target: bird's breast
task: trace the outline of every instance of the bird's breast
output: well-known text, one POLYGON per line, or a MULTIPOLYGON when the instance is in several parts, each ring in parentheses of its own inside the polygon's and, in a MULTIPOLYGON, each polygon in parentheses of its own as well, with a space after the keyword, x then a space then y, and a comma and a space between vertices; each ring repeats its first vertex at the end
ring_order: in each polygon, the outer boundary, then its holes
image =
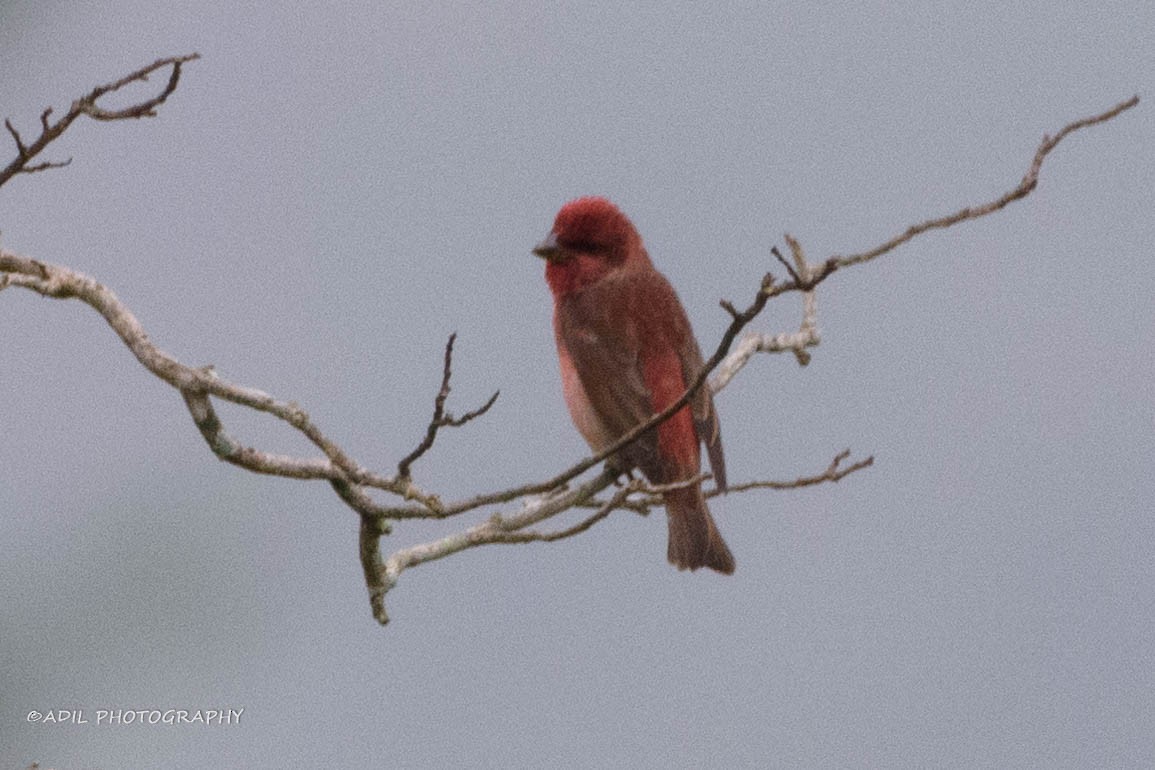
MULTIPOLYGON (((616 438, 606 427, 593 407, 586 392, 568 349, 561 337, 557 339, 559 362, 564 398, 573 423, 592 450, 596 453, 613 443, 616 438)), ((578 334, 588 334, 591 341, 596 343, 597 338, 592 331, 579 331, 578 334)))

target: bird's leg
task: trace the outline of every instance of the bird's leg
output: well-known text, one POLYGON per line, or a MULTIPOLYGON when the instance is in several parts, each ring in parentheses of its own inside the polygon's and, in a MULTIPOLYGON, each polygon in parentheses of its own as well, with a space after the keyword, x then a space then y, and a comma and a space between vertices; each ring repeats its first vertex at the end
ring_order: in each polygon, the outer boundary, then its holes
POLYGON ((619 456, 612 456, 606 460, 605 467, 609 471, 615 476, 615 485, 620 487, 627 483, 633 482, 635 478, 633 471, 633 467, 619 456), (625 482, 621 480, 622 475, 626 477, 625 482))

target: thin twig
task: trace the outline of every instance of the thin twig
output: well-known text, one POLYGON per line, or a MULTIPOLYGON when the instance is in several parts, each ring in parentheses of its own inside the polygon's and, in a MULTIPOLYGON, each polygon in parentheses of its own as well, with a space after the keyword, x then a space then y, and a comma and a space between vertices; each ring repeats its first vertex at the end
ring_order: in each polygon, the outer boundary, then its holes
POLYGON ((1080 129, 1108 121, 1138 104, 1140 100, 1137 95, 1099 114, 1068 123, 1053 137, 1045 135, 1034 155, 1028 170, 1018 185, 1003 195, 985 204, 973 207, 966 207, 951 214, 925 221, 907 228, 904 232, 876 247, 867 251, 846 256, 833 256, 828 261, 836 263, 837 267, 846 267, 868 261, 889 252, 918 235, 929 230, 945 228, 966 220, 973 220, 992 213, 1029 194, 1037 186, 1039 174, 1046 156, 1069 134, 1080 129))
MULTIPOLYGON (((714 354, 682 398, 595 457, 585 460, 543 484, 524 486, 447 505, 445 510, 452 512, 467 510, 483 505, 504 502, 559 486, 621 448, 683 406, 723 358, 734 365, 723 369, 710 385, 715 392, 724 387, 755 350, 792 350, 804 365, 809 359, 800 354, 807 347, 818 343, 814 306, 814 288, 838 269, 867 261, 888 252, 922 232, 990 214, 1034 189, 1043 160, 1059 141, 1074 130, 1109 120, 1138 103, 1136 96, 1099 115, 1069 123, 1053 138, 1045 137, 1034 157, 1027 175, 1018 187, 992 203, 913 226, 903 234, 868 252, 848 257, 830 257, 816 267, 809 265, 798 242, 790 236, 786 237, 795 261, 789 282, 777 283, 767 274, 755 301, 745 313, 739 313, 730 303, 723 301, 722 306, 732 316, 732 322, 714 354), (727 356, 726 352, 749 314, 751 319, 759 313, 768 299, 790 291, 803 292, 804 312, 801 330, 795 335, 757 336, 744 340, 739 349, 727 356)), ((401 572, 409 566, 442 556, 443 549, 465 547, 455 535, 435 542, 398 551, 385 562, 388 579, 381 581, 388 591, 394 586, 401 572)), ((836 481, 873 464, 872 456, 844 468, 840 466, 849 453, 840 453, 823 473, 786 482, 755 482, 729 487, 730 492, 759 488, 798 488, 828 481, 836 481)), ((611 484, 604 470, 600 477, 582 486, 586 494, 573 500, 570 505, 580 505, 611 484)), ((605 517, 594 514, 590 526, 605 517)), ((785 263, 779 252, 775 257, 785 263)))
POLYGON ((47 161, 31 165, 32 160, 63 133, 82 114, 96 120, 106 121, 156 116, 156 110, 176 89, 179 82, 183 64, 199 59, 199 54, 193 54, 159 59, 112 83, 98 86, 87 94, 73 101, 68 111, 58 121, 50 122, 51 106, 40 114, 41 133, 33 142, 27 144, 9 120, 5 119, 5 125, 16 143, 17 155, 7 166, 0 170, 0 187, 19 173, 31 173, 67 166, 72 158, 62 161, 47 161), (96 104, 99 99, 132 83, 146 81, 151 73, 170 66, 170 75, 164 89, 154 97, 118 110, 105 109, 96 104))
MULTIPOLYGON (((1067 124, 1053 137, 1045 137, 1018 187, 988 203, 915 225, 875 249, 846 257, 833 256, 816 266, 809 265, 798 242, 786 235, 795 262, 791 265, 776 248, 771 252, 784 266, 791 280, 778 283, 767 273, 751 305, 742 311, 723 301, 731 320, 716 349, 679 399, 602 451, 546 481, 480 495, 446 506, 434 495, 417 490, 408 478, 411 464, 431 447, 438 428, 462 424, 484 413, 494 404, 497 393, 483 406, 456 419, 444 410, 451 373, 452 335, 446 347, 442 385, 435 400, 434 415, 419 449, 403 460, 396 478, 367 471, 327 437, 295 403, 276 400, 267 393, 226 382, 210 367, 187 367, 152 343, 133 314, 108 288, 75 271, 0 251, 0 290, 13 285, 53 298, 77 298, 97 310, 147 370, 180 391, 201 434, 217 457, 252 471, 295 478, 328 480, 340 498, 362 516, 359 549, 375 618, 387 623, 383 597, 404 569, 484 543, 551 541, 583 532, 617 508, 644 509, 647 501, 628 497, 637 488, 627 485, 576 525, 549 534, 526 529, 561 512, 587 503, 614 482, 616 473, 608 469, 571 490, 565 485, 684 408, 702 386, 720 391, 755 351, 792 350, 803 365, 809 359, 805 349, 818 343, 814 289, 837 270, 874 259, 923 232, 986 216, 1033 191, 1045 158, 1064 137, 1080 128, 1104 122, 1139 103, 1137 96, 1101 114, 1067 124), (290 424, 321 450, 324 458, 297 458, 267 453, 241 444, 227 434, 211 403, 215 397, 270 414, 290 424), (382 562, 379 551, 379 538, 388 532, 390 518, 441 518, 496 503, 523 499, 522 509, 513 515, 495 515, 464 532, 400 550, 382 562), (789 335, 747 337, 731 352, 735 337, 760 313, 771 298, 793 291, 803 292, 804 315, 799 331, 789 335), (390 507, 373 502, 365 489, 380 489, 419 503, 390 507)), ((83 113, 102 121, 150 116, 176 88, 182 63, 198 58, 194 55, 160 60, 75 101, 68 114, 53 124, 49 108, 41 114, 42 135, 29 145, 9 121, 5 124, 17 147, 18 158, 0 172, 0 185, 15 175, 62 164, 29 162, 83 113), (118 111, 97 107, 97 99, 166 66, 173 67, 167 84, 160 95, 118 111)), ((872 456, 843 468, 849 452, 840 453, 824 472, 787 482, 754 482, 730 486, 731 493, 760 488, 791 489, 839 480, 872 464, 872 456)))
POLYGON ((425 435, 417 447, 398 463, 398 478, 408 481, 411 477, 411 465, 432 447, 438 431, 442 427, 459 427, 484 414, 491 408, 501 393, 497 391, 479 408, 469 412, 459 418, 454 418, 452 414, 445 411, 445 403, 450 393, 450 382, 452 374, 452 355, 456 332, 449 335, 444 353, 442 384, 435 398, 433 415, 427 427, 425 435))
MULTIPOLYGON (((795 268, 782 255, 777 246, 772 246, 771 251, 772 255, 784 266, 791 278, 796 283, 800 283, 803 282, 795 268)), ((799 267, 802 268, 801 264, 799 267)))
MULTIPOLYGON (((828 482, 836 482, 853 473, 873 465, 875 457, 871 456, 845 467, 840 467, 841 463, 849 457, 851 451, 847 449, 839 453, 833 460, 826 470, 821 473, 808 476, 802 476, 792 481, 785 482, 773 481, 756 481, 730 486, 729 492, 741 492, 756 489, 772 489, 779 490, 796 489, 828 482)), ((715 490, 706 493, 706 497, 712 497, 719 493, 715 490)))
MULTIPOLYGON (((647 432, 654 429, 686 405, 706 382, 710 374, 725 357, 738 333, 761 312, 769 298, 778 294, 772 275, 766 274, 752 304, 740 313, 734 310, 733 319, 714 352, 680 398, 645 422, 641 423, 600 452, 583 460, 544 482, 528 484, 494 493, 483 494, 443 507, 444 515, 456 515, 488 505, 508 502, 529 495, 538 494, 558 488, 615 454, 647 432)), ((381 512, 388 518, 410 518, 421 513, 411 507, 398 506, 381 512)), ((829 275, 832 269, 815 278, 815 284, 829 275)))

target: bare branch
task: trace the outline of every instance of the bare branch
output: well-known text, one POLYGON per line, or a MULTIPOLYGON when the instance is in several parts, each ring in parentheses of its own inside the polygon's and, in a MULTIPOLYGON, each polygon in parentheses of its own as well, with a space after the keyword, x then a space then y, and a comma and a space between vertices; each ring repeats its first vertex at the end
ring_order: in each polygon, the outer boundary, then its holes
MULTIPOLYGON (((359 531, 359 557, 362 565, 364 577, 370 598, 371 613, 382 626, 388 622, 388 616, 384 604, 384 597, 389 588, 385 582, 386 569, 380 555, 379 541, 382 534, 388 534, 388 530, 382 532, 376 525, 380 522, 366 516, 362 516, 359 531)), ((334 482, 334 486, 344 485, 344 482, 334 482)))
POLYGON ((106 121, 156 116, 155 108, 162 104, 175 90, 179 82, 182 64, 200 58, 198 53, 185 56, 160 59, 108 85, 99 86, 76 102, 82 112, 94 119, 106 121), (151 99, 117 110, 107 110, 99 107, 95 102, 107 93, 114 92, 133 82, 144 82, 152 72, 171 65, 170 76, 163 91, 151 99))
POLYGON ((17 174, 30 173, 66 166, 71 162, 71 158, 60 162, 48 161, 35 164, 30 162, 52 142, 61 136, 78 117, 86 115, 95 120, 106 121, 156 116, 156 110, 175 90, 179 82, 182 65, 199 58, 199 54, 194 53, 189 55, 159 59, 112 83, 96 87, 86 95, 75 100, 66 114, 54 123, 49 121, 53 108, 46 108, 40 115, 41 133, 31 144, 26 144, 9 119, 4 122, 15 142, 18 154, 7 166, 0 170, 0 187, 17 174), (105 109, 96 104, 99 99, 132 83, 147 81, 149 74, 167 67, 172 68, 164 90, 154 97, 118 110, 105 109))
MULTIPOLYGON (((792 352, 803 366, 809 361, 808 348, 818 345, 815 288, 835 271, 879 257, 921 233, 990 214, 1034 190, 1045 157, 1070 132, 1105 121, 1138 104, 1137 96, 1106 112, 1068 124, 1053 137, 1045 137, 1018 187, 988 203, 917 224, 873 250, 810 265, 798 241, 785 235, 793 257, 788 261, 776 247, 771 250, 790 278, 782 283, 765 274, 750 305, 741 311, 725 300, 721 304, 732 319, 716 348, 684 394, 663 411, 633 429, 608 448, 544 482, 529 484, 448 504, 411 484, 411 465, 431 449, 441 427, 460 426, 483 414, 496 402, 497 392, 482 407, 457 418, 444 409, 451 389, 453 334, 446 345, 441 386, 435 398, 433 414, 421 444, 398 464, 398 475, 386 476, 366 470, 320 430, 296 403, 280 401, 265 392, 227 382, 210 367, 189 367, 154 345, 132 313, 110 290, 83 274, 0 250, 0 291, 12 285, 57 299, 76 298, 98 311, 144 367, 179 391, 193 420, 211 450, 221 459, 256 473, 328 481, 340 499, 360 515, 359 553, 374 615, 382 624, 388 621, 383 599, 405 569, 479 545, 496 543, 550 542, 578 535, 620 508, 645 512, 671 487, 652 487, 633 479, 601 503, 596 497, 614 483, 616 473, 608 469, 571 489, 569 483, 684 408, 700 387, 721 391, 756 352, 792 352), (227 433, 213 406, 213 397, 270 414, 303 434, 321 453, 321 457, 299 458, 265 452, 242 444, 227 433), (431 542, 401 549, 382 561, 379 538, 390 532, 390 521, 405 518, 445 518, 482 507, 521 500, 519 509, 513 514, 495 514, 468 529, 431 542), (774 297, 790 292, 803 294, 802 320, 796 332, 775 335, 748 334, 735 345, 735 340, 774 297), (595 512, 570 527, 542 533, 530 528, 568 509, 596 506, 595 512), (391 506, 375 502, 368 492, 374 489, 394 494, 409 502, 391 506)), ((160 60, 77 100, 61 120, 50 122, 51 107, 40 115, 41 137, 29 144, 7 120, 5 124, 17 147, 18 158, 0 173, 0 185, 16 174, 64 165, 30 161, 82 114, 101 121, 152 116, 178 85, 181 65, 197 55, 160 60), (167 66, 172 68, 165 88, 152 98, 116 111, 97 106, 98 99, 167 66)), ((873 456, 844 466, 850 455, 848 450, 837 455, 824 472, 786 482, 758 481, 729 486, 730 493, 758 489, 793 489, 834 481, 873 465, 873 456)), ((698 484, 702 476, 672 485, 698 484)))
POLYGON ((493 406, 500 394, 500 390, 494 392, 486 402, 479 408, 466 413, 459 418, 453 418, 451 414, 446 416, 446 425, 452 427, 460 427, 472 420, 484 414, 493 406))
POLYGON ((951 214, 922 221, 873 249, 848 256, 833 256, 824 261, 817 270, 809 266, 799 243, 788 234, 784 237, 791 249, 795 265, 793 270, 775 246, 770 252, 788 269, 792 281, 775 287, 774 295, 794 291, 802 291, 804 307, 803 322, 798 332, 772 335, 754 334, 746 336, 721 365, 711 384, 715 391, 720 390, 740 371, 755 353, 792 351, 802 366, 809 363, 810 355, 805 349, 821 343, 816 324, 814 287, 836 270, 870 261, 891 251, 922 233, 986 216, 1027 195, 1035 189, 1044 160, 1060 141, 1074 131, 1110 120, 1139 103, 1139 97, 1135 96, 1102 113, 1068 123, 1053 137, 1045 135, 1034 155, 1028 170, 1018 185, 998 198, 985 204, 964 208, 951 214))
MULTIPOLYGON (((1059 141, 1074 130, 1107 121, 1138 103, 1137 96, 1101 114, 1067 124, 1054 138, 1045 137, 1034 157, 1030 169, 1019 186, 989 204, 967 209, 908 228, 903 234, 868 252, 848 257, 830 257, 816 267, 809 264, 798 241, 787 235, 794 262, 792 268, 775 248, 772 253, 786 268, 792 280, 777 284, 769 273, 764 277, 758 295, 746 311, 738 312, 732 304, 723 300, 722 307, 731 315, 732 321, 716 350, 685 394, 668 408, 628 433, 603 452, 585 460, 546 482, 479 496, 463 502, 446 506, 447 511, 456 512, 490 504, 505 502, 560 486, 619 450, 683 407, 716 367, 720 370, 709 386, 716 392, 723 389, 755 352, 792 351, 803 366, 810 360, 807 348, 818 344, 814 289, 838 269, 861 263, 886 253, 925 231, 988 215, 1002 208, 1013 200, 1024 197, 1034 189, 1043 160, 1059 141), (733 353, 728 353, 732 340, 750 320, 757 316, 770 298, 792 291, 803 293, 803 319, 799 331, 792 334, 747 336, 733 353)), ((735 491, 757 488, 795 488, 839 479, 873 464, 873 456, 844 468, 839 467, 849 453, 841 453, 824 473, 810 477, 801 477, 792 482, 754 482, 729 489, 735 491)), ((394 585, 401 570, 420 562, 411 559, 410 553, 423 553, 421 546, 397 552, 385 562, 390 579, 382 581, 387 590, 394 585)), ((606 517, 594 515, 589 522, 590 526, 606 517)), ((451 537, 437 543, 460 542, 451 537)), ((585 500, 610 484, 606 482, 585 500)))
MULTIPOLYGON (((769 298, 779 293, 770 274, 766 274, 752 304, 740 313, 731 305, 733 320, 723 335, 718 347, 680 398, 645 422, 640 424, 600 452, 583 460, 545 482, 528 484, 498 492, 479 495, 457 503, 446 505, 443 510, 446 515, 454 515, 488 505, 508 502, 529 495, 539 494, 560 487, 613 455, 648 431, 652 430, 686 405, 706 382, 709 375, 725 357, 737 334, 761 312, 769 298)), ((411 508, 399 507, 387 511, 389 518, 411 517, 415 513, 411 508)), ((815 284, 829 275, 829 270, 816 279, 815 284)))
MULTIPOLYGON (((779 490, 796 489, 828 482, 836 482, 853 473, 873 465, 875 457, 871 456, 845 467, 840 467, 842 462, 849 458, 851 450, 847 449, 839 453, 833 460, 826 470, 821 473, 809 476, 803 476, 789 482, 769 481, 756 481, 730 486, 728 492, 742 492, 757 489, 772 489, 779 490)), ((716 489, 707 493, 707 497, 712 497, 719 494, 716 489)))
POLYGON ((419 490, 408 481, 372 473, 357 463, 315 425, 304 410, 294 403, 280 401, 263 391, 233 384, 219 377, 212 367, 189 367, 153 344, 136 318, 111 291, 88 276, 60 267, 17 256, 0 249, 0 272, 5 274, 5 284, 23 287, 47 297, 79 299, 100 313, 145 368, 178 390, 182 395, 193 419, 212 451, 221 459, 254 472, 301 479, 339 480, 388 491, 419 502, 428 515, 436 516, 442 507, 437 497, 419 490), (293 458, 265 452, 242 445, 227 434, 213 408, 209 395, 269 414, 287 423, 300 432, 324 454, 324 458, 293 458))
MULTIPOLYGON (((820 473, 799 477, 791 481, 756 481, 733 485, 729 485, 724 493, 716 488, 704 492, 707 499, 715 497, 759 489, 792 490, 829 482, 836 482, 853 473, 872 466, 874 462, 873 455, 845 467, 840 466, 849 456, 851 450, 847 449, 837 454, 828 467, 820 473)), ((663 503, 659 493, 667 487, 656 489, 642 489, 648 496, 638 498, 617 500, 614 507, 628 509, 643 515, 648 513, 650 509, 663 503)), ((596 498, 592 498, 584 503, 581 507, 600 509, 606 503, 596 498)), ((709 478, 706 473, 697 478, 709 478)))
MULTIPOLYGON (((777 246, 772 246, 771 251, 772 255, 784 266, 792 280, 796 283, 803 282, 798 273, 794 268, 782 255, 777 246)), ((804 269, 806 265, 800 264, 798 269, 804 269)))
POLYGON ((502 541, 508 532, 532 525, 571 508, 610 486, 614 480, 614 474, 604 469, 601 474, 572 490, 561 490, 526 500, 521 511, 508 517, 502 517, 496 514, 485 521, 466 530, 431 542, 399 550, 386 559, 381 571, 370 584, 370 603, 376 619, 383 624, 389 622, 384 607, 384 594, 395 586, 400 575, 405 569, 442 558, 472 547, 502 541))
MULTIPOLYGON (((525 501, 522 511, 509 517, 494 516, 464 532, 448 536, 435 541, 398 550, 382 563, 376 549, 365 549, 366 525, 362 526, 362 562, 370 588, 370 599, 374 617, 383 624, 389 621, 384 608, 384 594, 395 586, 400 575, 405 569, 448 556, 467 548, 490 544, 515 544, 535 542, 552 542, 580 534, 606 518, 615 510, 627 509, 644 514, 651 508, 662 504, 661 493, 698 483, 710 475, 704 474, 666 485, 651 485, 636 478, 621 487, 605 502, 595 500, 594 495, 612 485, 615 475, 607 468, 598 476, 572 492, 562 492, 525 501), (596 511, 572 526, 554 532, 540 532, 526 528, 572 508, 596 506, 596 511), (646 495, 638 500, 629 500, 634 492, 646 495), (380 570, 372 575, 375 565, 380 570)), ((849 449, 837 455, 823 472, 786 482, 763 481, 731 486, 727 492, 740 492, 764 488, 783 490, 800 488, 827 482, 836 482, 848 475, 873 465, 873 456, 843 468, 839 465, 849 457, 849 449)), ((707 497, 715 497, 722 493, 715 489, 707 493, 707 497)))
POLYGON ((739 317, 740 313, 731 302, 725 299, 719 300, 719 305, 730 315, 732 319, 737 320, 739 317))
POLYGON ((528 542, 533 541, 550 542, 574 536, 590 529, 593 525, 606 518, 615 510, 626 506, 626 499, 634 491, 629 484, 616 491, 614 495, 607 501, 598 506, 595 513, 572 526, 562 530, 550 533, 543 533, 531 532, 519 533, 523 539, 518 542, 528 542))
POLYGON ((945 228, 966 220, 978 219, 1001 209, 1013 201, 1023 198, 1035 189, 1044 159, 1068 134, 1080 129, 1108 121, 1140 103, 1137 95, 1100 114, 1074 121, 1066 125, 1053 138, 1045 134, 1034 156, 1027 172, 1017 186, 1003 195, 985 204, 973 207, 966 207, 954 213, 925 221, 907 228, 904 232, 870 250, 852 255, 831 257, 829 261, 835 262, 838 267, 846 267, 868 261, 889 252, 918 235, 929 230, 945 228))
POLYGON ((410 468, 413 463, 432 447, 438 431, 441 427, 461 427, 471 420, 484 414, 492 407, 501 392, 497 390, 482 407, 467 413, 460 418, 454 418, 452 414, 445 411, 444 406, 450 392, 450 383, 452 372, 452 352, 457 333, 451 333, 445 346, 442 383, 434 402, 434 412, 422 441, 413 451, 398 463, 398 478, 407 480, 411 478, 410 468))
POLYGON ((23 142, 22 138, 9 119, 5 119, 5 126, 15 141, 19 155, 23 156, 27 154, 27 147, 23 142))
POLYGON ((516 543, 541 542, 553 542, 579 534, 587 530, 614 511, 620 509, 628 509, 644 515, 648 514, 649 508, 660 502, 662 493, 695 485, 710 477, 710 474, 699 474, 687 479, 663 485, 651 485, 641 479, 633 479, 618 489, 610 499, 597 505, 597 510, 594 514, 571 526, 561 530, 551 532, 523 531, 512 533, 499 542, 516 543), (646 497, 636 502, 628 501, 629 496, 635 493, 643 493, 646 497))
MULTIPOLYGON (((724 388, 756 353, 792 352, 801 366, 806 366, 811 360, 810 353, 806 349, 820 344, 820 336, 817 329, 817 317, 815 291, 811 289, 803 291, 803 316, 797 332, 776 334, 752 333, 745 335, 735 348, 722 362, 710 380, 710 387, 715 394, 724 388)), ((806 272, 809 268, 800 243, 788 234, 784 237, 794 256, 795 266, 791 267, 775 246, 772 251, 780 262, 788 268, 795 284, 803 283, 798 271, 806 272)))

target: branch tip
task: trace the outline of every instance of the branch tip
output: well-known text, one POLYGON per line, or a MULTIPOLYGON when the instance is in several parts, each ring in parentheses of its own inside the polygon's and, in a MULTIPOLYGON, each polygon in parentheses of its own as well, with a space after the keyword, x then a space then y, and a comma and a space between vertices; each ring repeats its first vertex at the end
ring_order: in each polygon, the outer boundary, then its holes
MULTIPOLYGON (((791 276, 791 282, 780 284, 767 272, 751 305, 742 311, 726 300, 719 302, 732 319, 716 350, 680 398, 601 453, 543 484, 529 485, 445 505, 434 495, 420 491, 409 478, 409 465, 430 448, 438 428, 463 424, 489 411, 501 393, 497 391, 479 408, 456 419, 443 408, 450 391, 452 352, 457 333, 450 334, 445 350, 442 381, 425 442, 398 466, 400 477, 384 477, 364 470, 315 427, 306 413, 293 402, 281 402, 266 393, 225 382, 209 367, 189 368, 154 346, 133 314, 105 287, 78 272, 0 251, 0 290, 15 285, 55 298, 77 297, 101 314, 147 370, 179 390, 208 445, 223 459, 251 471, 301 479, 327 479, 343 500, 361 515, 360 552, 373 615, 381 625, 388 622, 383 599, 403 570, 480 544, 557 540, 584 531, 619 507, 637 510, 655 502, 629 498, 636 491, 654 497, 676 486, 700 483, 707 474, 665 486, 649 486, 636 479, 616 490, 605 503, 595 499, 615 482, 610 469, 571 489, 567 483, 682 409, 722 361, 764 350, 792 350, 803 366, 810 361, 804 347, 817 343, 814 319, 814 287, 838 269, 882 255, 925 231, 988 215, 1035 190, 1043 160, 1064 137, 1079 129, 1108 120, 1139 103, 1138 95, 1103 113, 1067 124, 1053 136, 1045 136, 1019 186, 992 202, 914 225, 876 249, 847 257, 830 257, 816 269, 808 264, 797 241, 786 235, 794 260, 792 266, 775 246, 770 250, 791 276), (213 409, 212 398, 219 398, 268 413, 294 426, 325 453, 322 459, 303 459, 275 455, 247 447, 226 435, 213 409), (524 497, 523 509, 504 517, 499 513, 462 533, 399 551, 383 562, 380 555, 380 537, 388 533, 394 518, 441 518, 498 502, 507 502, 524 497), (744 337, 734 354, 728 353, 739 332, 757 316, 772 297, 791 291, 803 292, 805 313, 799 335, 779 335, 772 340, 744 337), (572 527, 549 534, 525 529, 572 507, 598 505, 595 513, 572 527), (383 507, 369 498, 365 488, 382 489, 420 502, 421 506, 383 507)), ((28 162, 82 113, 99 120, 149 116, 176 88, 182 64, 200 57, 196 54, 159 60, 114 83, 94 89, 56 122, 50 121, 51 107, 41 114, 42 135, 28 144, 8 119, 4 123, 22 155, 0 171, 0 185, 14 175, 68 164, 45 162, 30 166, 28 162), (105 111, 94 104, 101 96, 147 76, 163 66, 171 66, 167 87, 157 96, 123 110, 105 111)), ((874 455, 852 463, 850 449, 838 453, 823 472, 786 482, 758 482, 729 486, 730 493, 759 488, 793 489, 838 480, 874 464, 874 455)), ((716 489, 705 492, 709 498, 720 494, 716 489)))
POLYGON ((411 465, 432 447, 439 429, 443 427, 459 427, 484 414, 491 408, 501 392, 497 390, 481 407, 456 418, 444 408, 451 391, 452 363, 453 348, 457 335, 454 331, 449 336, 444 350, 442 380, 434 402, 433 414, 427 426, 425 435, 417 447, 398 463, 398 477, 407 483, 411 476, 411 465))
POLYGON ((25 157, 27 154, 27 150, 18 131, 12 124, 10 119, 6 118, 5 121, 5 126, 10 134, 13 138, 16 144, 18 152, 21 157, 25 157))
MULTIPOLYGON (((797 285, 802 285, 802 280, 794 267, 787 261, 776 246, 770 251, 777 260, 785 268, 793 282, 797 285)), ((786 238, 789 244, 793 247, 796 243, 787 234, 786 238)), ((799 252, 795 251, 795 259, 797 260, 799 252)))
POLYGON ((1016 187, 999 197, 979 206, 962 208, 954 213, 927 220, 909 227, 903 232, 880 245, 867 251, 845 256, 833 256, 828 261, 829 271, 869 261, 889 252, 920 234, 929 230, 949 227, 960 222, 977 219, 1000 210, 1012 202, 1026 197, 1037 187, 1039 174, 1046 156, 1068 135, 1075 131, 1110 120, 1139 103, 1140 98, 1136 95, 1099 114, 1073 121, 1067 124, 1052 137, 1045 134, 1033 157, 1026 173, 1016 187))
POLYGON ((95 120, 107 121, 131 118, 152 117, 156 115, 156 110, 178 87, 182 64, 201 58, 195 53, 189 55, 159 59, 112 83, 98 86, 85 95, 73 101, 67 113, 54 123, 49 121, 54 109, 48 106, 40 115, 41 134, 32 143, 26 143, 8 119, 4 124, 17 144, 18 156, 5 167, 0 169, 0 186, 20 173, 30 173, 67 166, 72 159, 62 162, 44 162, 30 166, 30 161, 61 135, 80 115, 86 115, 95 120), (154 97, 118 110, 107 110, 97 106, 97 100, 108 93, 116 91, 131 83, 147 81, 149 73, 170 66, 172 70, 165 88, 154 97))

